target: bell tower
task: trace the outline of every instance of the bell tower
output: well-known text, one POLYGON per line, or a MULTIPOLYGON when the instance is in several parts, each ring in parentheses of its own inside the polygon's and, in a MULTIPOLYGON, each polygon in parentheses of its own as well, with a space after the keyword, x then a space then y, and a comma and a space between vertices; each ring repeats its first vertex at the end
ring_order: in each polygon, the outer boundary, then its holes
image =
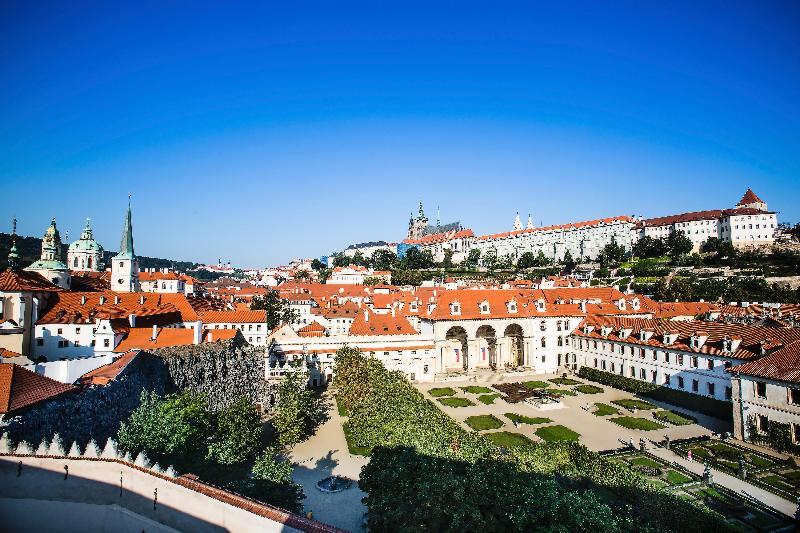
POLYGON ((122 238, 119 253, 112 258, 111 273, 111 289, 116 292, 136 292, 140 291, 138 261, 134 252, 134 248, 132 230, 132 219, 130 201, 129 196, 129 204, 123 228, 122 238))

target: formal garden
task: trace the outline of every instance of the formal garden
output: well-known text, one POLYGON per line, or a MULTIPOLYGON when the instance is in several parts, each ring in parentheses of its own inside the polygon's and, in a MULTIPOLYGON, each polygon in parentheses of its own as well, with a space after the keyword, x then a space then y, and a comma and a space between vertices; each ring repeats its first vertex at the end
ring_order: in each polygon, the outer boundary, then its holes
MULTIPOLYGON (((370 530, 395 530, 401 523, 404 530, 464 531, 469 530, 523 530, 682 531, 735 530, 723 516, 709 507, 671 492, 668 485, 657 487, 645 475, 628 465, 610 460, 574 441, 577 433, 542 417, 500 415, 468 417, 470 431, 444 413, 440 399, 484 394, 483 390, 452 390, 450 395, 430 391, 420 392, 399 373, 387 371, 379 361, 361 355, 356 349, 346 348, 336 353, 337 397, 348 418, 343 427, 351 445, 367 450, 371 459, 362 471, 358 486, 366 493, 367 525, 370 530), (538 431, 549 428, 541 442, 533 442, 522 434, 503 430, 511 424, 525 424, 538 431)), ((679 481, 674 475, 664 474, 675 483, 679 481)), ((559 383, 549 385, 578 386, 559 383)))
POLYGON ((613 462, 628 467, 645 478, 655 487, 698 505, 725 516, 729 526, 739 531, 794 531, 794 526, 790 519, 756 502, 746 499, 723 487, 713 484, 706 484, 702 478, 675 464, 671 464, 649 453, 640 451, 627 451, 605 455, 613 462))
POLYGON ((705 440, 689 440, 677 444, 672 448, 678 453, 688 457, 690 451, 694 461, 710 464, 714 468, 744 479, 749 483, 769 491, 788 500, 793 501, 800 497, 800 467, 794 458, 783 459, 745 447, 731 441, 705 440))

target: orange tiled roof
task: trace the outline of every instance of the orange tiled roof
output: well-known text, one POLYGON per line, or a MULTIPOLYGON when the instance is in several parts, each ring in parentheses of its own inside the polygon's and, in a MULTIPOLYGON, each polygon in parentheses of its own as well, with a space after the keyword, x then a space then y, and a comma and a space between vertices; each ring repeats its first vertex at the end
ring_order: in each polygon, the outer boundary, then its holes
POLYGON ((4 348, 0 348, 0 358, 11 358, 22 357, 22 355, 20 354, 4 348))
POLYGON ((139 281, 173 280, 178 280, 182 278, 176 272, 170 271, 165 273, 160 271, 148 272, 150 271, 139 272, 139 281))
POLYGON ((658 226, 671 225, 677 223, 689 222, 703 220, 715 220, 731 216, 742 215, 747 215, 762 214, 765 212, 752 208, 743 208, 739 208, 720 210, 712 210, 693 212, 654 218, 643 220, 642 224, 646 226, 658 226))
POLYGON ((316 321, 312 321, 312 322, 305 326, 301 328, 297 331, 298 335, 305 337, 316 337, 323 336, 325 332, 325 327, 320 324, 316 321))
POLYGON ((416 239, 407 239, 402 242, 406 244, 414 244, 425 245, 436 244, 456 239, 474 237, 474 233, 470 228, 458 231, 452 231, 440 233, 428 234, 416 239))
POLYGON ((516 236, 530 233, 560 230, 566 230, 579 229, 587 227, 595 227, 623 222, 635 222, 634 218, 627 216, 617 216, 600 219, 548 226, 544 227, 512 231, 482 236, 478 237, 478 240, 489 240, 516 236))
POLYGON ((216 311, 209 311, 201 314, 201 319, 205 324, 218 323, 266 323, 266 310, 237 309, 236 310, 216 311))
POLYGON ((370 311, 366 310, 356 316, 349 330, 350 335, 364 336, 385 335, 412 335, 417 333, 405 317, 397 315, 393 316, 390 314, 377 314, 370 311))
POLYGON ((745 205, 755 203, 764 203, 749 187, 741 199, 737 204, 737 206, 745 205))
POLYGON ((10 413, 19 410, 77 389, 72 384, 65 384, 44 376, 39 375, 15 364, 0 364, 0 414, 10 413))
POLYGON ((198 320, 198 315, 185 295, 181 294, 133 293, 118 293, 110 291, 98 292, 72 292, 64 291, 56 294, 52 307, 39 319, 38 324, 75 323, 94 323, 97 318, 127 318, 131 313, 136 315, 138 325, 141 318, 148 325, 165 325, 181 322, 189 322, 198 320))
MULTIPOLYGON (((157 329, 157 335, 155 340, 152 339, 152 328, 131 328, 126 338, 122 340, 114 350, 117 353, 122 353, 137 349, 148 350, 170 347, 192 345, 194 341, 194 328, 163 328, 157 329)), ((207 329, 202 332, 201 342, 215 342, 234 338, 239 330, 233 329, 217 329, 211 330, 207 329)))
POLYGON ((131 350, 118 357, 111 363, 104 365, 89 372, 80 377, 78 381, 80 385, 105 385, 117 378, 128 366, 132 362, 142 353, 138 350, 131 350))
POLYGON ((53 292, 62 291, 63 289, 50 282, 36 272, 22 270, 16 271, 7 269, 0 274, 0 291, 7 292, 53 292))

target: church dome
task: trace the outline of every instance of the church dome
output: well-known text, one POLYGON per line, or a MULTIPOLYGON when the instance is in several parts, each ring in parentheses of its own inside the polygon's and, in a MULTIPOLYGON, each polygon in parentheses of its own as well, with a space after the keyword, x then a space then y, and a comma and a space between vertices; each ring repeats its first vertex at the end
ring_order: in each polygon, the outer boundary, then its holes
POLYGON ((93 233, 87 218, 87 223, 81 234, 80 238, 69 245, 69 251, 101 252, 102 254, 103 248, 93 237, 93 233))

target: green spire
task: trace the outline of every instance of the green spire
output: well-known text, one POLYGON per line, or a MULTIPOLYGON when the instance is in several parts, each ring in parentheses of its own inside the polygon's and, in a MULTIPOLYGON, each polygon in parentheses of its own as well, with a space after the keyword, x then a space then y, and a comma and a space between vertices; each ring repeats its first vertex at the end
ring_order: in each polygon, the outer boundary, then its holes
POLYGON ((125 221, 123 228, 122 240, 121 241, 120 250, 116 257, 134 258, 134 249, 132 229, 132 221, 130 201, 130 195, 129 197, 129 203, 125 221))
POLYGON ((19 261, 19 256, 18 251, 16 245, 16 230, 17 220, 18 219, 14 218, 12 224, 12 245, 8 255, 8 268, 13 271, 18 270, 19 266, 18 259, 19 261))

